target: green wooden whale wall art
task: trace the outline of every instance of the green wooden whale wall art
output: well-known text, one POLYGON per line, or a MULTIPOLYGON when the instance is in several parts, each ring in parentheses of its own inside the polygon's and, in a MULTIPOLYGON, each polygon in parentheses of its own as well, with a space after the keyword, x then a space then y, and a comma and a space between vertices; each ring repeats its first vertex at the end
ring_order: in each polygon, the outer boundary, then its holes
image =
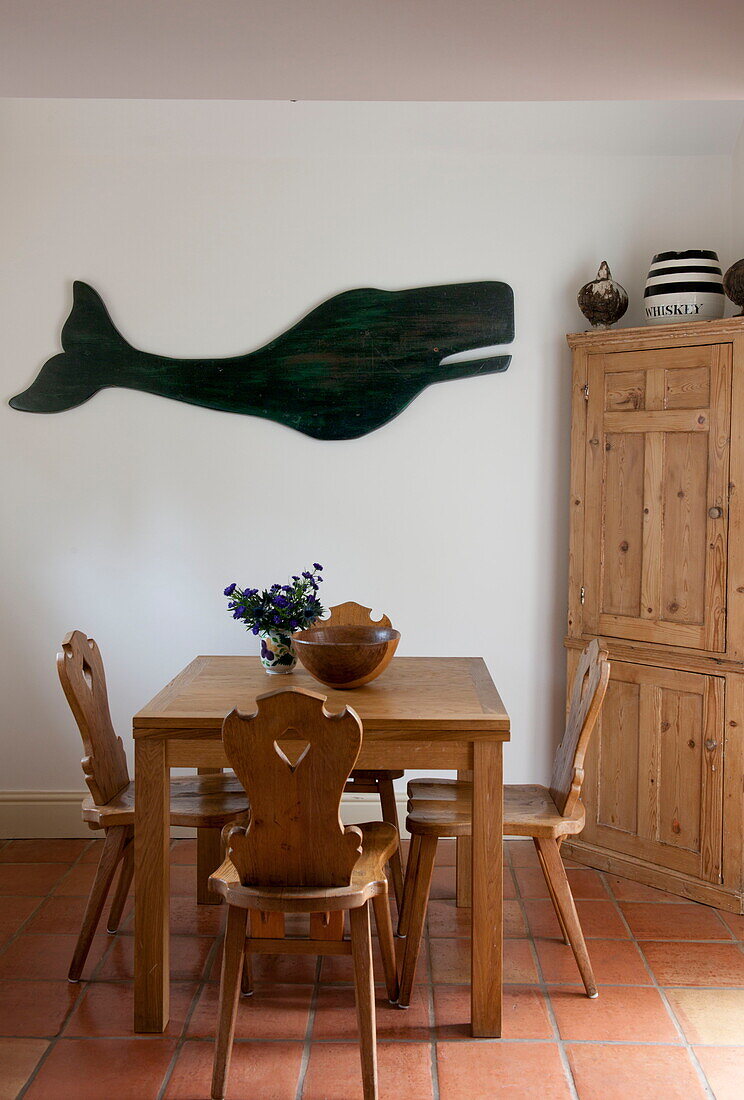
POLYGON ((61 331, 62 352, 47 360, 32 385, 9 401, 14 409, 30 412, 58 412, 78 406, 105 387, 125 387, 215 409, 269 418, 321 440, 352 439, 370 432, 394 418, 429 384, 507 370, 511 356, 494 353, 499 345, 511 342, 514 336, 513 291, 507 284, 491 280, 393 291, 354 289, 335 295, 260 349, 231 358, 181 360, 136 349, 116 329, 99 294, 87 283, 75 281, 72 310, 61 331), (462 352, 473 353, 462 362, 462 352))

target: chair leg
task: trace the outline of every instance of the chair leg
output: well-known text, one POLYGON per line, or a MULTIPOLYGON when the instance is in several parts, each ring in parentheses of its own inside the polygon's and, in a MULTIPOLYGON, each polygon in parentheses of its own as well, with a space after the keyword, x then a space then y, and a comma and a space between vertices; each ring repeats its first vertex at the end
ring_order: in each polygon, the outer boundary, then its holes
POLYGON ((130 832, 129 826, 116 826, 108 829, 93 885, 89 895, 81 928, 68 974, 68 981, 73 982, 79 981, 116 869, 123 855, 130 832))
POLYGON ((415 834, 411 836, 405 876, 403 897, 398 916, 398 926, 397 933, 399 937, 406 937, 409 921, 411 897, 416 876, 420 847, 420 837, 415 834))
POLYGON ((372 900, 378 937, 383 963, 387 992, 389 1001, 394 1004, 397 1000, 399 992, 396 959, 389 901, 387 891, 376 896, 372 900))
POLYGON ((546 869, 545 862, 536 838, 532 837, 536 849, 539 861, 558 922, 560 926, 563 942, 567 945, 571 945, 566 928, 550 877, 546 869))
POLYGON ((362 907, 349 910, 351 939, 360 1048, 364 1100, 378 1100, 378 1081, 375 1002, 369 903, 365 903, 362 907))
MULTIPOLYGON (((379 793, 383 820, 392 824, 399 833, 399 824, 394 785, 393 781, 380 779, 377 784, 379 793)), ((389 863, 396 903, 400 910, 403 897, 403 870, 400 850, 399 846, 390 857, 389 863)))
POLYGON ((111 906, 107 923, 107 932, 112 935, 117 932, 132 882, 134 871, 134 845, 132 836, 128 842, 122 858, 119 876, 113 901, 111 906))
POLYGON ((587 994, 591 999, 597 997, 598 993, 589 956, 574 901, 556 841, 550 838, 535 838, 539 850, 547 878, 554 894, 587 994))
POLYGON ((219 828, 198 828, 197 833, 197 905, 218 905, 222 903, 222 896, 209 889, 209 877, 220 865, 224 859, 221 832, 219 828))
POLYGON ((215 1100, 223 1100, 230 1065, 246 938, 247 910, 234 906, 229 906, 223 953, 221 976, 218 1026, 214 1057, 211 1097, 215 1100))
POLYGON ((247 949, 244 951, 241 978, 241 995, 246 996, 252 995, 254 991, 253 984, 252 965, 251 954, 247 949))
POLYGON ((406 940, 400 984, 398 1003, 401 1007, 409 1007, 421 943, 437 847, 437 837, 420 837, 420 845, 417 866, 411 869, 414 873, 406 940))

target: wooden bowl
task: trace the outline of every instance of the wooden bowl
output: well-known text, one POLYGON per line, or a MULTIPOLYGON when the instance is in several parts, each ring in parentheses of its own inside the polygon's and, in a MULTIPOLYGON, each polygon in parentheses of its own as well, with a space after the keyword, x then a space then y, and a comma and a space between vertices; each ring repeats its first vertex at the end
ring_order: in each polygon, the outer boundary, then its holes
POLYGON ((300 662, 312 676, 327 686, 339 689, 350 689, 366 684, 378 677, 385 669, 393 657, 400 638, 399 632, 388 626, 362 625, 330 625, 314 627, 295 633, 293 637, 300 662))

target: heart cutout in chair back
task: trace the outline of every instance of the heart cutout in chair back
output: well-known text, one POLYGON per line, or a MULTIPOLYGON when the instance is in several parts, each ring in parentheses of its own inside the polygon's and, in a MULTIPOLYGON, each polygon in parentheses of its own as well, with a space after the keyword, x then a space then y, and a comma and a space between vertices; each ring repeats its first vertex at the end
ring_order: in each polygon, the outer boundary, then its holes
POLYGON ((274 749, 277 754, 293 773, 306 756, 311 746, 309 742, 301 740, 296 730, 288 729, 281 738, 274 741, 274 749))

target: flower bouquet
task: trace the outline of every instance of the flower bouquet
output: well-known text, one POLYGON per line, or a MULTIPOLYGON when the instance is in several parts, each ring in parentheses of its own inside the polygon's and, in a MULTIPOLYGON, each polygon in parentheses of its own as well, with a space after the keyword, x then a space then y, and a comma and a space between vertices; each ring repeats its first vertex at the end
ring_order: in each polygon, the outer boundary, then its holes
POLYGON ((291 635, 295 631, 309 627, 325 612, 317 595, 322 578, 322 566, 315 562, 312 571, 304 571, 301 576, 292 576, 290 584, 274 584, 268 589, 261 591, 255 588, 240 589, 234 582, 224 589, 224 594, 228 599, 228 610, 261 640, 261 660, 267 673, 289 673, 294 669, 297 659, 291 635))

